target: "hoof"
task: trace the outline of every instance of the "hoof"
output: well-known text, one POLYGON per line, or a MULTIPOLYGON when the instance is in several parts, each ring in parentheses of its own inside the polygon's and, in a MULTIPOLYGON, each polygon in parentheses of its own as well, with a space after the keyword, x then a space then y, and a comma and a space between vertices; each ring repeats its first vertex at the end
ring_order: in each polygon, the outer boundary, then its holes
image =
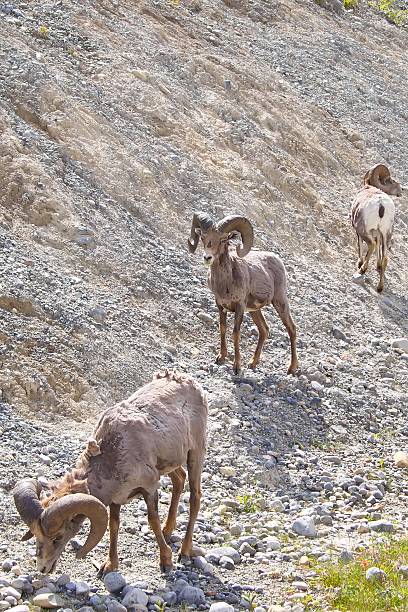
POLYGON ((380 293, 383 291, 384 287, 383 285, 378 285, 377 288, 377 292, 380 293))
POLYGON ((173 565, 171 563, 170 565, 160 564, 160 570, 162 574, 167 575, 171 573, 173 569, 173 565))
POLYGON ((287 373, 294 376, 299 368, 298 363, 294 364, 289 366, 287 373))
POLYGON ((225 364, 227 357, 228 356, 224 356, 220 354, 219 354, 216 359, 216 363, 217 365, 221 365, 225 364))
POLYGON ((255 370, 258 364, 258 362, 254 362, 252 359, 248 364, 248 366, 250 369, 255 370))
POLYGON ((106 575, 111 572, 117 571, 118 567, 114 567, 114 566, 106 562, 102 564, 97 573, 97 577, 102 579, 106 575))

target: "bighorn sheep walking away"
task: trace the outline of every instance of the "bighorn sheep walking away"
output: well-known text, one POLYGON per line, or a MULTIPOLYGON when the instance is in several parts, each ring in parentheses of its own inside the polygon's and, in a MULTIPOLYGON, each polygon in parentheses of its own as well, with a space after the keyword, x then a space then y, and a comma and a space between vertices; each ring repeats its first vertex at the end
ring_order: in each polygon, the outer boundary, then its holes
POLYGON ((110 542, 108 558, 100 569, 100 576, 118 568, 117 545, 120 507, 136 497, 143 496, 147 506, 148 520, 159 546, 161 570, 168 571, 172 566, 172 552, 168 542, 175 527, 178 504, 184 485, 186 475, 182 465, 187 464, 190 489, 190 514, 186 532, 181 548, 181 556, 191 556, 194 525, 199 511, 201 494, 201 475, 206 445, 207 400, 201 388, 189 377, 167 370, 127 399, 106 410, 102 415, 86 448, 78 460, 75 468, 52 487, 51 495, 40 500, 41 487, 35 479, 19 480, 14 489, 14 499, 18 512, 29 528, 23 540, 35 536, 37 541, 37 568, 44 573, 52 572, 66 544, 79 530, 85 518, 90 518, 91 525, 87 540, 77 553, 77 558, 82 558, 97 545, 105 533, 108 521, 106 505, 110 508, 109 519, 110 542), (166 523, 161 530, 158 509, 158 484, 162 474, 169 474, 173 486, 171 502, 166 523))
POLYGON ((387 251, 390 247, 395 215, 395 207, 391 195, 400 196, 402 192, 401 185, 391 178, 389 170, 384 164, 378 164, 370 169, 363 178, 364 187, 357 195, 352 205, 350 214, 352 225, 356 231, 358 243, 358 260, 357 265, 361 274, 364 274, 367 270, 370 258, 375 248, 377 248, 377 269, 380 274, 380 278, 377 288, 378 293, 383 290, 385 271, 388 261, 387 251), (362 251, 362 239, 367 245, 367 251, 364 258, 362 251))
POLYGON ((263 346, 269 334, 269 327, 260 309, 272 303, 289 334, 291 347, 291 361, 288 372, 293 374, 298 366, 296 347, 296 328, 291 316, 287 295, 287 284, 285 266, 279 257, 273 253, 261 251, 251 251, 254 239, 252 226, 249 220, 242 216, 229 216, 216 223, 207 214, 199 212, 193 215, 191 232, 188 244, 191 254, 196 251, 200 236, 204 247, 204 262, 208 267, 208 284, 214 295, 219 312, 220 322, 221 347, 216 363, 224 363, 227 357, 226 332, 227 311, 235 313, 233 336, 235 354, 234 365, 234 373, 239 373, 241 367, 240 344, 240 330, 245 310, 249 312, 259 332, 257 348, 249 366, 254 369, 259 362, 263 346), (242 246, 238 245, 234 254, 232 247, 242 240, 242 246))

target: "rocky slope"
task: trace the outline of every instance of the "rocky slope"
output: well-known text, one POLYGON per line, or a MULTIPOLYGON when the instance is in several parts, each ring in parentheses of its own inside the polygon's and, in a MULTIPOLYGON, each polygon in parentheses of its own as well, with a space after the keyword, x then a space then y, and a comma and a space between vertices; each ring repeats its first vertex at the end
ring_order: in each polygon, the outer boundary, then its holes
MULTIPOLYGON (((357 11, 336 13, 310 1, 286 0, 274 3, 241 0, 140 1, 36 1, 0 3, 0 243, 0 331, 1 441, 3 521, 0 527, 3 555, 33 574, 26 547, 14 541, 22 531, 8 493, 19 474, 57 477, 73 461, 102 407, 128 395, 158 368, 173 366, 192 373, 209 392, 211 410, 203 508, 196 541, 208 553, 214 545, 233 545, 240 553, 239 564, 215 567, 215 578, 206 574, 207 567, 179 569, 177 576, 204 590, 206 602, 226 600, 237 609, 249 605, 241 593, 258 588, 257 603, 302 606, 313 577, 308 558, 335 558, 371 541, 373 516, 400 534, 406 529, 408 481, 392 462, 393 452, 407 447, 406 410, 408 382, 408 354, 392 342, 408 334, 407 195, 398 200, 394 244, 383 296, 377 296, 374 264, 363 285, 353 283, 355 244, 347 216, 350 202, 368 165, 382 160, 404 184, 408 159, 407 35, 361 1, 357 11), (290 298, 299 333, 300 377, 285 376, 289 353, 286 335, 271 310, 271 334, 260 369, 234 378, 230 368, 213 366, 218 339, 215 309, 200 258, 187 255, 186 242, 193 210, 208 210, 217 218, 231 212, 247 214, 256 228, 256 247, 273 249, 284 258, 290 280, 290 298), (309 541, 294 531, 294 522, 305 512, 317 530, 309 541)), ((143 506, 127 507, 120 541, 122 569, 130 585, 140 579, 149 592, 165 588, 157 570, 155 545, 147 529, 143 506)), ((86 581, 103 595, 104 585, 96 581, 90 559, 77 563, 67 551, 59 567, 71 576, 71 589, 58 585, 65 595, 75 593, 75 581, 86 581)), ((248 360, 256 342, 253 327, 246 321, 241 348, 248 360)), ((99 564, 106 553, 106 540, 94 552, 99 564)), ((165 481, 163 509, 171 491, 165 481)))

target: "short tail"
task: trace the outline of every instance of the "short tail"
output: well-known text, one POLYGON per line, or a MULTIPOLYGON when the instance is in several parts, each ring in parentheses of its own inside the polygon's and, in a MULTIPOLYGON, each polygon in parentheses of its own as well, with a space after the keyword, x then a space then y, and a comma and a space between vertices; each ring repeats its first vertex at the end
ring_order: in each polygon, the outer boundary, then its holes
POLYGON ((384 217, 385 209, 382 203, 381 204, 380 202, 379 209, 378 213, 380 218, 382 219, 384 217))

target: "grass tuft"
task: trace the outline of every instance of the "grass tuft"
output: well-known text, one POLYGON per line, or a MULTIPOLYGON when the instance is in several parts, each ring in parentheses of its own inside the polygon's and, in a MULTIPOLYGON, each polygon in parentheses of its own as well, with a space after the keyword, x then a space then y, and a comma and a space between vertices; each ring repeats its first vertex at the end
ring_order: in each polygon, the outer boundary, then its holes
POLYGON ((315 567, 318 574, 317 583, 326 588, 326 598, 333 609, 346 612, 381 612, 408 611, 408 581, 398 570, 399 566, 408 564, 408 539, 404 538, 399 540, 391 539, 386 543, 373 546, 370 550, 360 554, 355 561, 346 564, 342 563, 320 566, 315 567), (384 583, 374 583, 366 580, 366 572, 369 567, 378 567, 386 572, 386 579, 384 583))

